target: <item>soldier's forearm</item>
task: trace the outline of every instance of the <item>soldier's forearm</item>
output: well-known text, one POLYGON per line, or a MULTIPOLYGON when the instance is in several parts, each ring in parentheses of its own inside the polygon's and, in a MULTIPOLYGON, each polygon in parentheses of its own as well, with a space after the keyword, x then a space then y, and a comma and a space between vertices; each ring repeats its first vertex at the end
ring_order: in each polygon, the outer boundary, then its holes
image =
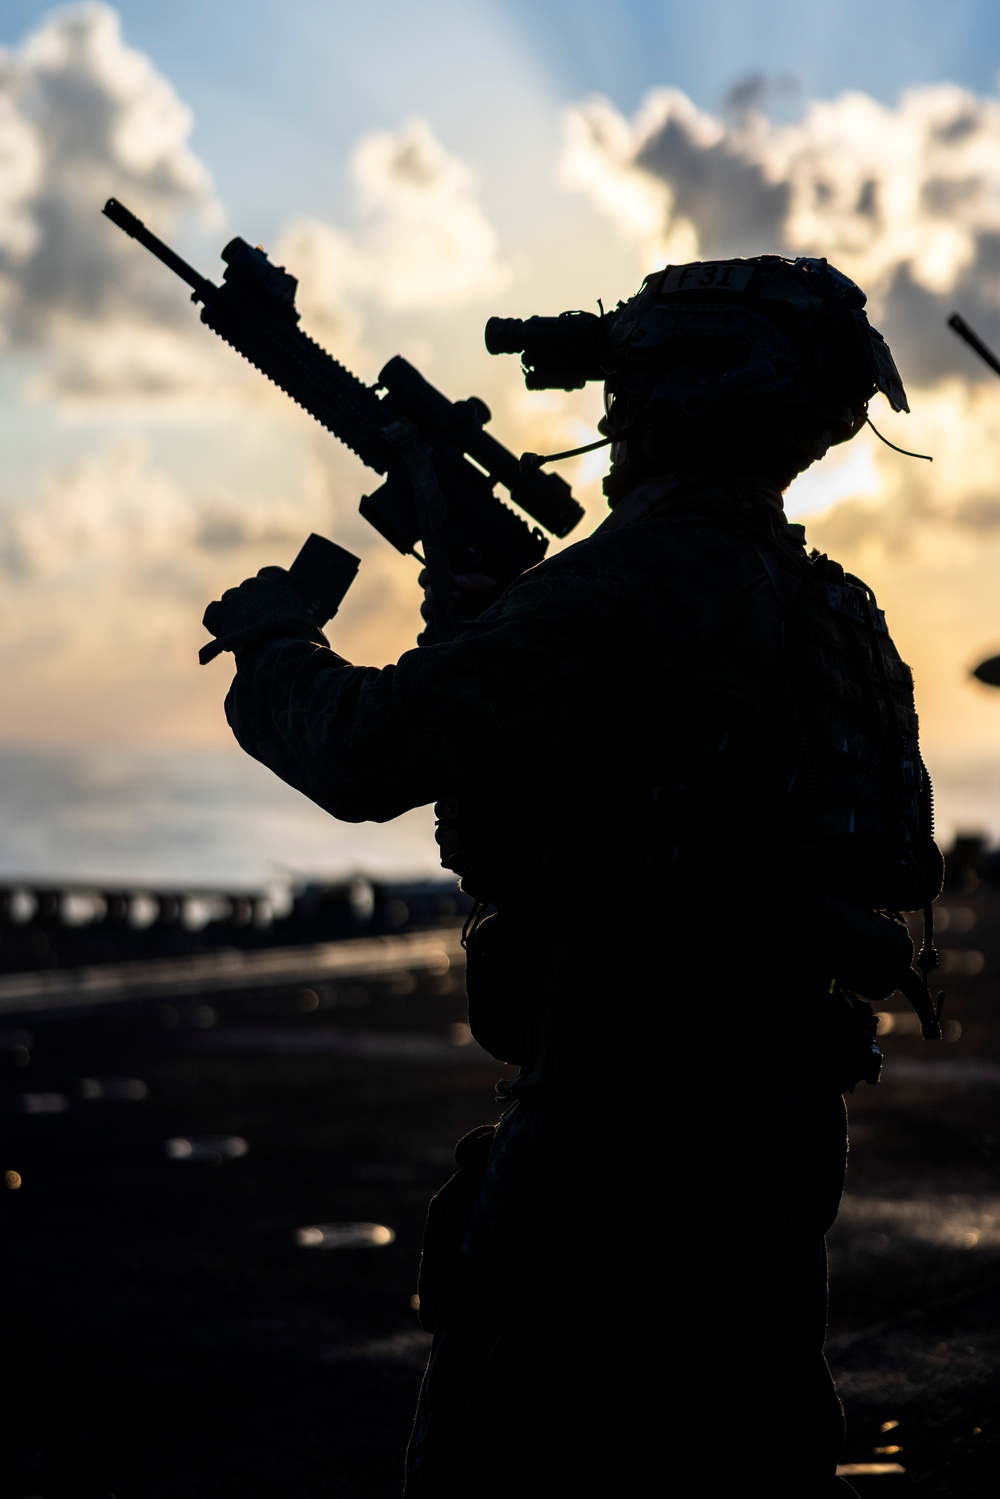
POLYGON ((341 821, 383 821, 435 798, 438 781, 418 756, 399 756, 409 729, 393 697, 393 670, 353 666, 330 650, 303 640, 270 640, 242 657, 226 700, 226 716, 241 748, 341 821))

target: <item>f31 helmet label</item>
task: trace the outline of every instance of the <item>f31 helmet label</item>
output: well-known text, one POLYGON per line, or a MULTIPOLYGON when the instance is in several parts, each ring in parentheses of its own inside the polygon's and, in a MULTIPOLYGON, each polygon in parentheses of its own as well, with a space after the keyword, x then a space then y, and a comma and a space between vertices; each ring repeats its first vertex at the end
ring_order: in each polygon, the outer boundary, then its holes
POLYGON ((741 291, 745 289, 757 268, 755 264, 731 260, 722 262, 702 261, 668 268, 658 289, 659 294, 680 291, 718 290, 741 291))

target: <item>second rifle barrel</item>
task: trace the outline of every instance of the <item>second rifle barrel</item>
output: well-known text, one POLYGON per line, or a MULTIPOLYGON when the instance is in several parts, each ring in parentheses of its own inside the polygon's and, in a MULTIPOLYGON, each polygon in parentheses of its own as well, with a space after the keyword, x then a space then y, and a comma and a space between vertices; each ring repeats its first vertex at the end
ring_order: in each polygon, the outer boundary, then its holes
POLYGON ((958 313, 954 313, 948 320, 948 325, 976 351, 979 356, 1000 376, 1000 359, 991 351, 958 313))

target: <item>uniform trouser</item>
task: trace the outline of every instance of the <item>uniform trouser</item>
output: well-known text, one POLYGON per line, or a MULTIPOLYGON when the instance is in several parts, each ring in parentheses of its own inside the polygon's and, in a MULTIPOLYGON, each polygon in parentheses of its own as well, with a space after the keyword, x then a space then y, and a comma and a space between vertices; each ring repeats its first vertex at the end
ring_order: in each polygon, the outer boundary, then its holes
POLYGON ((838 1210, 846 1160, 846 1113, 838 1091, 784 1073, 773 1044, 726 1026, 699 1064, 636 1029, 597 1048, 595 1036, 571 1021, 559 1028, 543 1079, 504 1113, 444 1305, 422 1389, 408 1459, 406 1499, 491 1499, 495 1495, 629 1494, 673 1478, 682 1494, 703 1486, 730 1496, 757 1490, 804 1499, 836 1492, 834 1472, 843 1438, 843 1415, 822 1353, 827 1301, 824 1237, 838 1210))

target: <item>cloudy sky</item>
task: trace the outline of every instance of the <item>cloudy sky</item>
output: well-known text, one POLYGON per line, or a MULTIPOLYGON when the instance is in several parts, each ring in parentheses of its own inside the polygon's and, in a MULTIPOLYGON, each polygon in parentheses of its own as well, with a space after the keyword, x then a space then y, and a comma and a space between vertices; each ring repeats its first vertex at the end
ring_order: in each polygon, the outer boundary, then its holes
MULTIPOLYGON (((312 528, 363 553, 362 574, 341 615, 337 645, 354 659, 382 664, 410 645, 416 628, 415 565, 397 557, 355 514, 374 478, 202 328, 181 284, 99 215, 104 198, 115 194, 212 278, 220 275, 219 249, 233 233, 262 244, 299 277, 304 325, 367 380, 400 351, 452 397, 480 393, 494 409, 494 433, 514 450, 562 448, 594 436, 598 392, 525 394, 513 361, 490 360, 481 344, 485 317, 612 304, 664 260, 765 252, 824 254, 861 283, 904 376, 913 415, 895 417, 880 399, 871 414, 891 440, 935 456, 933 465, 899 457, 865 434, 796 483, 787 498, 814 540, 872 583, 917 678, 924 733, 946 827, 978 821, 1000 833, 1000 695, 969 681, 969 666, 1000 647, 1000 383, 945 326, 956 307, 1000 350, 1000 13, 984 0, 891 0, 812 7, 780 0, 620 0, 612 12, 597 0, 369 0, 257 0, 48 6, 8 0, 0 10, 0 560, 0 636, 5 664, 0 746, 223 746, 226 666, 196 667, 204 603, 266 562, 288 562, 312 528)), ((562 466, 594 522, 601 514, 600 455, 562 466)))

